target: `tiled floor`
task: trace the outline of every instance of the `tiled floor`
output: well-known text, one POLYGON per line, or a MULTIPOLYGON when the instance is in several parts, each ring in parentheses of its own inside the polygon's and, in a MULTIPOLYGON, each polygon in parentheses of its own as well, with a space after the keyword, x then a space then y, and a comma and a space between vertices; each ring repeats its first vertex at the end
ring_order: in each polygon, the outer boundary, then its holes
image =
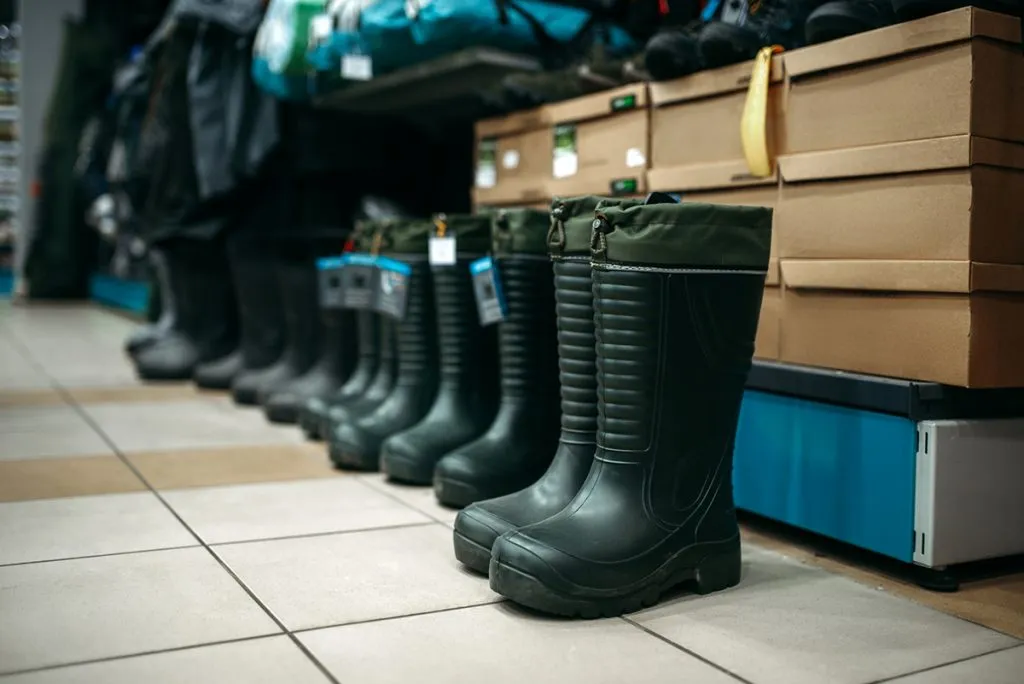
POLYGON ((112 314, 83 307, 14 308, 0 304, 0 683, 324 683, 365 684, 410 682, 518 684, 567 683, 819 684, 893 681, 903 684, 1021 684, 1024 676, 1024 578, 1017 577, 947 595, 931 594, 758 534, 748 534, 743 582, 735 589, 706 597, 679 595, 652 609, 621 619, 580 622, 550 619, 518 610, 490 591, 485 580, 460 569, 451 554, 452 511, 437 506, 429 489, 395 487, 378 476, 339 475, 330 469, 320 447, 303 443, 296 429, 268 426, 258 411, 236 409, 223 397, 182 386, 141 387, 119 350, 130 323, 112 314))

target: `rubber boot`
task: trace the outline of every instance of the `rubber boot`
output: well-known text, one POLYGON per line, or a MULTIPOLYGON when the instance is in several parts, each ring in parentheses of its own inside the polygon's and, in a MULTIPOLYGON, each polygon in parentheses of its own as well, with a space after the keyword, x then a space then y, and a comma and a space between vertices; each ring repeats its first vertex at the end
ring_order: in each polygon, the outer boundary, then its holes
POLYGON ((386 399, 371 412, 339 425, 333 436, 330 448, 332 461, 344 469, 374 471, 379 468, 381 446, 387 438, 418 423, 430 409, 438 390, 437 339, 430 268, 427 260, 428 244, 434 225, 428 221, 403 221, 392 222, 384 237, 381 254, 403 262, 410 267, 406 289, 408 298, 404 317, 395 323, 396 333, 397 370, 393 389, 386 399))
POLYGON ((513 494, 472 504, 458 514, 455 522, 454 545, 456 558, 471 569, 486 575, 494 541, 503 533, 540 521, 560 511, 576 494, 586 478, 595 452, 597 416, 596 360, 591 282, 590 251, 591 226, 598 203, 614 205, 620 202, 594 197, 553 201, 548 240, 554 271, 561 405, 561 431, 555 455, 547 471, 533 484, 513 494))
POLYGON ((351 317, 340 310, 320 310, 319 360, 309 371, 270 395, 264 404, 264 411, 268 421, 276 423, 297 423, 301 407, 312 397, 324 398, 334 393, 344 382, 346 370, 346 361, 354 353, 354 341, 350 327, 345 325, 346 317, 351 324, 351 317))
MULTIPOLYGON (((378 334, 377 325, 372 313, 365 311, 346 311, 344 325, 350 330, 356 330, 356 363, 351 375, 332 397, 313 397, 308 399, 300 412, 299 423, 308 439, 320 439, 324 434, 323 426, 332 407, 341 407, 356 401, 366 393, 372 383, 377 370, 378 358, 378 334)), ((369 252, 373 247, 372 222, 360 222, 354 227, 351 238, 351 248, 358 252, 369 252)))
POLYGON ((807 44, 817 44, 884 27, 896 23, 896 17, 891 0, 830 0, 816 9, 808 16, 805 26, 805 36, 807 44))
POLYGON ((381 467, 390 479, 410 484, 431 485, 437 462, 447 453, 480 437, 495 418, 498 402, 497 338, 494 327, 480 328, 469 263, 489 251, 491 243, 491 219, 486 216, 451 216, 438 219, 438 236, 456 239, 456 263, 449 265, 431 265, 432 271, 439 346, 440 386, 433 405, 423 420, 408 430, 394 435, 386 440, 381 450, 381 467))
POLYGON ((175 321, 168 333, 137 352, 134 359, 137 374, 144 380, 191 380, 197 364, 224 356, 234 349, 238 341, 237 308, 231 283, 223 241, 217 240, 173 239, 164 244, 163 252, 175 303, 175 321))
POLYGON ((761 48, 776 45, 788 50, 800 47, 805 43, 805 24, 808 17, 825 0, 762 0, 757 3, 724 3, 717 20, 709 22, 700 32, 698 44, 702 64, 705 68, 713 69, 753 59, 761 48))
POLYGON ((239 348, 233 351, 226 356, 197 366, 193 378, 197 386, 202 389, 215 390, 229 390, 234 379, 244 368, 243 351, 239 348))
POLYGON ((496 418, 482 437, 444 456, 435 469, 434 488, 438 501, 444 505, 461 508, 477 501, 499 497, 524 488, 538 479, 550 464, 559 435, 558 386, 554 289, 551 263, 547 253, 546 237, 550 223, 549 212, 523 209, 503 212, 494 217, 492 251, 507 306, 506 319, 499 324, 501 399, 496 418))
POLYGON ((344 313, 345 317, 350 321, 347 325, 355 329, 357 349, 355 367, 347 380, 331 398, 313 397, 307 400, 300 414, 300 425, 308 439, 317 440, 322 439, 324 422, 332 408, 346 406, 362 398, 369 389, 376 375, 378 366, 378 325, 372 313, 364 311, 344 313))
POLYGON ((1024 7, 1019 0, 891 0, 895 12, 901 21, 907 21, 949 11, 970 5, 991 11, 1020 17, 1024 11, 1024 7))
POLYGON ((595 216, 592 253, 599 407, 595 458, 583 487, 563 510, 543 521, 502 535, 493 546, 490 567, 490 588, 521 605, 549 613, 587 618, 617 615, 656 603, 665 591, 690 580, 698 594, 710 593, 739 583, 741 566, 740 538, 732 495, 732 454, 744 385, 751 363, 770 248, 772 214, 770 208, 683 204, 600 209, 595 216))
POLYGON ((397 325, 392 318, 370 313, 376 326, 379 343, 379 349, 377 373, 364 394, 356 401, 342 405, 335 406, 330 409, 321 428, 321 432, 328 443, 328 452, 335 465, 340 465, 335 459, 340 449, 335 445, 345 426, 374 411, 389 398, 394 388, 398 370, 397 357, 397 325))
POLYGON ((240 404, 247 405, 256 404, 258 391, 266 372, 281 358, 285 348, 285 309, 277 278, 277 247, 274 240, 253 235, 237 235, 229 238, 229 252, 239 305, 241 328, 241 349, 244 368, 233 378, 231 387, 234 400, 240 404))
POLYGON ((239 383, 235 383, 234 394, 238 403, 250 403, 263 404, 270 396, 308 371, 316 363, 319 349, 320 322, 317 298, 318 281, 312 245, 306 239, 278 244, 278 257, 275 263, 278 289, 283 307, 286 344, 277 362, 245 382, 254 388, 253 395, 246 395, 245 399, 253 398, 251 402, 241 401, 239 383))
POLYGON ((126 353, 132 356, 161 338, 168 334, 175 324, 175 302, 165 257, 160 250, 155 248, 150 250, 149 257, 154 276, 159 285, 160 316, 156 321, 133 332, 126 340, 124 345, 126 353))

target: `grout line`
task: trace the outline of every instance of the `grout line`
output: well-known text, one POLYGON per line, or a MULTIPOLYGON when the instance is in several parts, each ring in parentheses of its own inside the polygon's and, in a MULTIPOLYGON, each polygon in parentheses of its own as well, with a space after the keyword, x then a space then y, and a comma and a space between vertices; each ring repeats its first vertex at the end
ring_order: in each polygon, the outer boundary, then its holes
POLYGON ((406 614, 389 616, 324 625, 293 630, 293 634, 303 634, 342 627, 356 626, 398 620, 415 617, 425 616, 478 608, 503 603, 508 601, 499 595, 493 600, 461 606, 422 611, 406 614))
POLYGON ((184 545, 179 545, 166 547, 150 548, 126 551, 75 556, 8 563, 0 563, 0 568, 16 567, 21 566, 42 564, 99 558, 103 558, 151 553, 155 553, 165 551, 199 548, 200 544, 184 545))
POLYGON ((936 665, 923 668, 891 677, 888 677, 870 682, 867 684, 883 684, 889 682, 895 682, 901 679, 908 677, 941 669, 962 663, 968 662, 992 655, 1020 648, 1024 648, 1024 644, 1019 643, 983 653, 970 656, 946 663, 936 665))
POLYGON ((208 647, 234 644, 263 639, 278 638, 285 636, 284 634, 264 634, 189 645, 169 648, 138 652, 127 654, 52 665, 41 666, 27 669, 4 672, 0 672, 0 680, 6 677, 58 670, 87 665, 98 664, 162 654, 179 652, 208 647))
POLYGON ((339 530, 272 537, 221 542, 209 542, 208 546, 217 548, 266 542, 288 541, 294 539, 304 539, 333 536, 338 536, 368 532, 388 531, 389 530, 431 526, 436 525, 436 521, 428 520, 428 521, 376 527, 371 527, 348 530, 339 530))
POLYGON ((175 518, 237 583, 251 600, 255 602, 293 643, 321 672, 332 684, 340 684, 331 672, 289 631, 287 627, 251 589, 241 579, 179 514, 162 495, 141 473, 99 425, 65 388, 59 386, 58 390, 79 415, 104 441, 115 454, 152 493, 175 518))
POLYGON ((619 619, 682 652, 698 660, 732 678, 744 684, 753 684, 752 682, 699 654, 669 639, 645 626, 638 623, 629 617, 621 616, 619 619))
MULTIPOLYGON (((443 520, 403 500, 396 495, 384 489, 380 489, 368 483, 369 478, 357 476, 355 479, 365 487, 371 490, 426 516, 432 520, 445 526, 451 528, 454 523, 446 520, 443 520)), ((401 485, 404 487, 413 487, 409 485, 401 485)), ((430 486, 424 486, 425 489, 430 486)))

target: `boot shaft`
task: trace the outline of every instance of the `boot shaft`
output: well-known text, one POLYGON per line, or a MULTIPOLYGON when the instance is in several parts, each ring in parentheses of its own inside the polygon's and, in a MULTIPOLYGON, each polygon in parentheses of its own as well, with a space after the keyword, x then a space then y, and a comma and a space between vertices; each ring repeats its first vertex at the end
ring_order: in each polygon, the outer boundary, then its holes
POLYGON ((635 201, 586 196, 574 198, 560 198, 553 201, 547 241, 554 272, 561 408, 562 441, 568 443, 593 444, 597 427, 597 399, 595 333, 590 253, 591 234, 595 211, 600 207, 635 204, 635 201))
POLYGON ((234 234, 228 238, 228 255, 238 303, 242 353, 247 368, 264 368, 278 359, 284 347, 285 341, 284 308, 277 278, 276 252, 271 241, 258 235, 246 234, 234 234))
POLYGON ((484 215, 440 215, 435 218, 435 236, 440 237, 453 237, 456 242, 456 263, 452 265, 433 265, 432 269, 439 348, 441 386, 468 396, 479 396, 482 391, 488 391, 498 383, 489 381, 497 378, 497 339, 494 327, 482 328, 478 325, 472 278, 469 269, 469 264, 489 251, 491 243, 491 218, 484 215))
POLYGON ((743 389, 751 361, 769 253, 772 211, 760 208, 683 204, 601 209, 595 218, 592 253, 599 405, 597 461, 634 463, 650 470, 651 500, 657 503, 655 514, 666 523, 679 525, 698 509, 719 511, 707 521, 708 530, 733 524, 730 479, 732 449, 743 389))
POLYGON ((547 254, 546 239, 550 219, 548 213, 527 209, 502 211, 492 218, 492 251, 498 270, 506 305, 506 316, 499 326, 499 349, 502 398, 547 397, 555 393, 557 377, 557 350, 551 342, 557 336, 554 312, 554 286, 552 265, 547 254))
POLYGON ((224 242, 220 240, 175 239, 165 242, 161 250, 174 301, 175 328, 198 341, 232 339, 237 333, 237 309, 224 242))

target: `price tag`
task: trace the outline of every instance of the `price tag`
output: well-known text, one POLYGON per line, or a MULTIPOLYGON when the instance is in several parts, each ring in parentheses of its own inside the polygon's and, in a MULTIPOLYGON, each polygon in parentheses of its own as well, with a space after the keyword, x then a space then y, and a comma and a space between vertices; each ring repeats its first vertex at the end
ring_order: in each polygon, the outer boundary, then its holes
POLYGON ((342 56, 341 67, 341 75, 344 79, 351 80, 365 81, 372 79, 373 75, 372 59, 369 55, 363 54, 347 54, 342 56))
POLYGON ((578 171, 578 157, 576 144, 576 125, 568 124, 556 126, 554 130, 553 171, 553 176, 560 179, 576 175, 578 171))
POLYGON ((343 261, 341 256, 317 259, 317 265, 319 280, 319 300, 321 308, 328 309, 336 309, 343 308, 343 296, 342 279, 343 261))
POLYGON ((378 281, 378 291, 373 307, 380 313, 401 320, 405 318, 409 292, 409 278, 411 274, 411 268, 409 264, 386 257, 377 258, 379 276, 378 281))
POLYGON ((495 138, 488 138, 479 141, 477 152, 477 162, 475 178, 475 184, 477 188, 494 188, 497 182, 497 170, 496 163, 497 143, 495 138))
POLYGON ((431 237, 429 243, 429 263, 433 266, 451 266, 456 264, 457 260, 457 249, 455 237, 431 237))
POLYGON ((375 308, 376 297, 379 287, 379 270, 377 266, 377 257, 368 254, 358 253, 349 253, 342 256, 341 284, 343 309, 370 310, 375 308))
POLYGON ((519 165, 520 157, 518 150, 510 149, 505 151, 502 157, 502 167, 508 170, 516 169, 519 165))
POLYGON ((507 307, 502 288, 499 274, 491 256, 485 256, 470 263, 470 270, 473 281, 475 297, 481 326, 486 326, 503 321, 507 314, 507 307))

